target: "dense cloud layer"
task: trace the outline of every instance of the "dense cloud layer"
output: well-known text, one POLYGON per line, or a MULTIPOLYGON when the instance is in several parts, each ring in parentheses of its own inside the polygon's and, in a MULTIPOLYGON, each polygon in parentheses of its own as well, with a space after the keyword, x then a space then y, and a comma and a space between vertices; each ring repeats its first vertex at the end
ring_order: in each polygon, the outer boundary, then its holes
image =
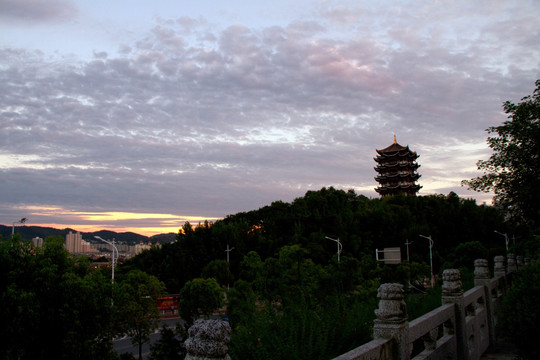
POLYGON ((539 74, 538 20, 540 9, 533 3, 512 6, 510 2, 489 2, 490 8, 481 10, 477 3, 459 3, 440 9, 428 3, 418 7, 348 8, 318 8, 318 16, 307 21, 297 20, 284 25, 252 27, 232 23, 225 26, 212 26, 202 17, 182 17, 157 20, 155 26, 133 43, 118 43, 117 53, 95 50, 93 59, 63 59, 36 49, 0 47, 0 124, 2 131, 0 162, 2 204, 0 212, 6 224, 26 206, 50 206, 77 211, 116 211, 192 215, 214 217, 254 209, 276 200, 289 201, 311 189, 332 186, 375 196, 374 149, 389 146, 395 133, 399 142, 420 153, 422 194, 454 191, 465 196, 475 195, 460 187, 460 180, 475 176, 476 160, 490 156, 485 144, 486 128, 504 122, 501 105, 504 100, 516 100, 530 93, 539 74))

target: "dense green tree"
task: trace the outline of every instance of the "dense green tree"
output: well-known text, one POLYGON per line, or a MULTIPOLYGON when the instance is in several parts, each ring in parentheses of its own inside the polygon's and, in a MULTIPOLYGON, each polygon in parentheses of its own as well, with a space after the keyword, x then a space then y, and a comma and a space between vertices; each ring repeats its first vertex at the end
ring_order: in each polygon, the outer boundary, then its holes
POLYGON ((200 316, 209 317, 216 310, 220 308, 224 305, 224 291, 223 289, 214 278, 207 279, 199 278, 195 278, 194 280, 188 281, 180 291, 179 311, 180 315, 186 322, 188 327, 192 325, 194 320, 200 316))
MULTIPOLYGON (((343 246, 342 258, 348 257, 360 260, 362 276, 366 279, 372 276, 388 279, 399 275, 395 270, 386 269, 378 274, 371 273, 376 267, 375 261, 367 262, 362 260, 365 255, 372 259, 375 248, 400 246, 404 254, 406 239, 413 243, 410 247, 411 263, 429 263, 429 248, 426 241, 418 235, 431 235, 435 242, 433 253, 434 272, 439 273, 450 252, 463 242, 478 241, 489 250, 490 257, 504 252, 504 244, 493 230, 515 233, 510 224, 501 225, 504 221, 502 214, 497 208, 485 205, 477 205, 474 200, 461 198, 454 193, 443 195, 386 197, 382 199, 369 199, 352 191, 337 190, 331 187, 315 191, 308 191, 305 196, 288 203, 278 201, 257 210, 231 215, 214 223, 205 222, 194 226, 186 222, 178 233, 177 242, 146 251, 121 265, 117 272, 126 273, 134 269, 140 269, 157 277, 166 284, 169 293, 175 293, 188 281, 201 276, 205 266, 214 261, 226 259, 225 248, 234 247, 228 266, 235 279, 241 279, 251 282, 258 277, 258 283, 253 285, 253 290, 260 295, 261 290, 279 297, 280 287, 277 276, 282 269, 277 256, 283 247, 297 245, 305 252, 303 256, 314 264, 326 266, 331 261, 336 261, 336 244, 324 237, 339 238, 343 246), (245 258, 252 251, 258 258, 245 258), (267 272, 266 276, 259 276, 261 272, 267 272)), ((219 277, 214 273, 202 277, 219 277)), ((406 278, 400 272, 400 279, 406 278)))
POLYGON ((91 270, 87 259, 73 257, 64 248, 62 238, 49 237, 45 241, 43 248, 34 248, 30 242, 21 242, 17 233, 13 239, 0 243, 0 265, 1 269, 0 288, 0 359, 47 359, 52 356, 59 359, 83 359, 110 358, 112 351, 111 339, 114 333, 111 324, 112 309, 110 299, 111 290, 110 281, 99 272, 91 270))
POLYGON ((472 270, 474 266, 474 261, 477 259, 488 259, 488 249, 478 241, 469 242, 461 243, 448 255, 444 268, 468 268, 472 270))
POLYGON ((151 347, 151 352, 148 358, 150 360, 182 360, 186 357, 186 352, 183 346, 184 341, 187 339, 187 334, 182 325, 178 322, 176 329, 169 328, 164 325, 160 330, 160 338, 157 343, 153 344, 151 347))
POLYGON ((483 171, 485 175, 462 182, 470 188, 479 191, 493 191, 495 195, 494 201, 503 208, 517 220, 538 226, 540 222, 540 194, 538 190, 540 186, 540 80, 537 80, 533 94, 525 97, 517 105, 509 101, 504 103, 503 108, 509 119, 499 126, 493 126, 487 129, 488 133, 497 135, 488 137, 487 142, 493 152, 489 160, 481 160, 477 163, 478 169, 483 171))
POLYGON ((538 325, 540 322, 540 308, 537 301, 540 297, 540 261, 533 264, 523 268, 514 274, 509 292, 504 296, 500 312, 500 326, 497 328, 502 331, 502 335, 506 336, 514 342, 523 356, 528 359, 536 359, 540 358, 540 349, 538 346, 538 325))
POLYGON ((219 260, 213 260, 208 263, 203 269, 201 274, 203 278, 215 278, 221 286, 226 287, 233 282, 234 278, 229 268, 229 263, 225 260, 217 259, 219 260))
POLYGON ((130 336, 134 344, 138 345, 139 349, 139 359, 142 359, 142 345, 148 342, 150 334, 159 327, 160 315, 156 305, 156 298, 165 294, 165 287, 163 283, 153 276, 137 270, 133 270, 122 278, 114 290, 114 298, 116 309, 116 320, 121 326, 123 332, 130 336))

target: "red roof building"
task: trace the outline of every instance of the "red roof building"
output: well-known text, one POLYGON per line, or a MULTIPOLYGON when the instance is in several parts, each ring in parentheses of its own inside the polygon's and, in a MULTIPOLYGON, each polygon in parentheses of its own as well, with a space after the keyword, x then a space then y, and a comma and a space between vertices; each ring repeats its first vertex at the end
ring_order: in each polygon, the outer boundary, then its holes
POLYGON ((397 143, 395 135, 393 144, 381 150, 376 149, 377 155, 374 159, 378 165, 374 168, 379 175, 374 179, 380 184, 375 190, 382 196, 405 195, 415 195, 420 190, 421 186, 416 183, 420 176, 417 171, 420 165, 417 164, 416 159, 420 156, 415 152, 411 151, 408 146, 405 147, 397 143))

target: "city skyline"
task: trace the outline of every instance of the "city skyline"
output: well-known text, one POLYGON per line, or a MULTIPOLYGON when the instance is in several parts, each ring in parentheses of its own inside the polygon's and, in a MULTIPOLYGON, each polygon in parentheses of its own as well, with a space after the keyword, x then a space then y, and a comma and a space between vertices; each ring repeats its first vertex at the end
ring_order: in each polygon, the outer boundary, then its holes
POLYGON ((26 216, 29 225, 88 230, 132 231, 144 235, 175 232, 187 221, 193 224, 259 208, 278 200, 290 202, 309 191, 331 186, 376 198, 375 150, 390 145, 395 134, 398 143, 418 153, 420 195, 456 193, 460 196, 490 203, 492 195, 473 192, 459 185, 462 180, 478 176, 476 161, 490 157, 486 129, 506 121, 501 104, 508 100, 516 102, 533 91, 535 79, 540 78, 538 31, 540 4, 534 1, 457 1, 442 4, 430 1, 302 1, 295 2, 209 1, 181 4, 171 1, 147 1, 9 0, 0 3, 0 114, 0 177, 0 223, 9 226, 26 216))

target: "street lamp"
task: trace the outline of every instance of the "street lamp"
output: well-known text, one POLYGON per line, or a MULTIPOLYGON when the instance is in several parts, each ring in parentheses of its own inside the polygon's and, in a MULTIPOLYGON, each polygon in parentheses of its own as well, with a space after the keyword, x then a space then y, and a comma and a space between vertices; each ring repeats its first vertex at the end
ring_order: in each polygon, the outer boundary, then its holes
POLYGON ((340 254, 342 251, 342 245, 339 239, 334 239, 327 236, 324 237, 327 239, 333 241, 337 243, 337 257, 338 265, 340 262, 340 254))
POLYGON ((114 244, 114 238, 112 242, 111 242, 102 238, 98 236, 95 236, 93 237, 104 242, 112 246, 113 250, 112 251, 112 271, 111 282, 114 283, 114 279, 115 263, 115 250, 116 252, 116 260, 118 257, 118 250, 116 246, 114 244))
POLYGON ((505 232, 504 234, 496 230, 494 230, 494 232, 500 235, 504 236, 505 240, 506 251, 508 254, 508 250, 509 240, 508 236, 505 232))
POLYGON ((418 235, 421 237, 425 238, 429 240, 430 258, 431 276, 431 287, 434 288, 434 278, 433 271, 432 254, 432 250, 434 243, 434 242, 431 237, 431 234, 430 236, 418 235))
POLYGON ((28 219, 27 218, 23 218, 18 221, 12 223, 12 238, 14 235, 14 230, 15 224, 21 224, 25 223, 28 219))

